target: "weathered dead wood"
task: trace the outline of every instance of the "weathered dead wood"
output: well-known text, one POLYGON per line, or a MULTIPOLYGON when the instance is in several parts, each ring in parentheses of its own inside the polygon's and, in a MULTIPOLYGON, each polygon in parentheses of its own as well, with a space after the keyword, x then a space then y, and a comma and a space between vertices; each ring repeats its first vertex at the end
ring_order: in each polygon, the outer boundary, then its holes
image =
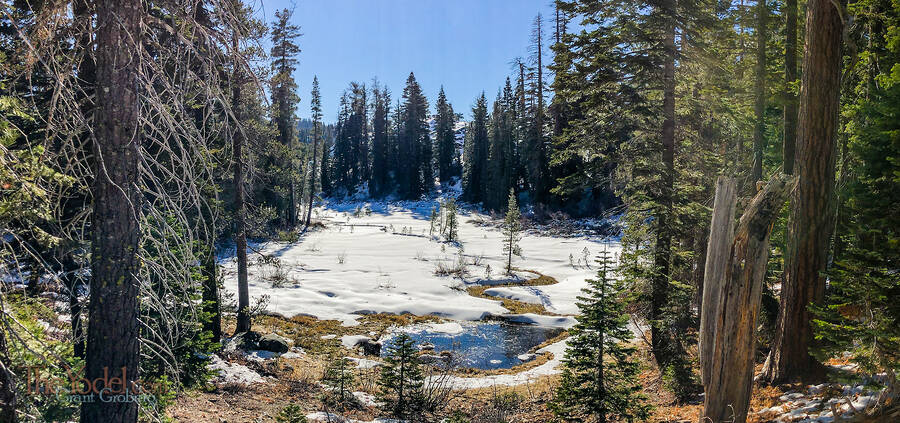
POLYGON ((749 204, 735 229, 733 220, 736 198, 736 185, 733 179, 720 177, 718 181, 709 239, 708 255, 705 272, 700 341, 702 379, 706 394, 702 421, 709 423, 731 422, 740 423, 745 421, 748 412, 754 365, 756 324, 759 311, 761 292, 769 251, 769 237, 778 213, 797 181, 796 177, 781 174, 771 179, 749 204))

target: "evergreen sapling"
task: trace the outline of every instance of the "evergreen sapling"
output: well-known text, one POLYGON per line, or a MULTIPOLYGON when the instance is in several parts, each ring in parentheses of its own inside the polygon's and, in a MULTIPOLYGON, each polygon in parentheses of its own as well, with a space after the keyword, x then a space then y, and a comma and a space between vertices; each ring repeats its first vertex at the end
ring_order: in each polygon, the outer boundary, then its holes
POLYGON ((633 337, 631 331, 627 328, 628 318, 621 297, 623 290, 622 282, 613 278, 613 263, 605 250, 597 260, 598 270, 596 279, 588 281, 589 285, 578 298, 577 305, 581 313, 577 318, 578 322, 570 331, 571 335, 563 361, 564 365, 556 400, 551 404, 552 411, 566 421, 586 421, 595 422, 644 420, 648 417, 649 407, 644 404, 645 399, 636 378, 640 370, 639 364, 630 358, 636 349, 625 344, 633 337))

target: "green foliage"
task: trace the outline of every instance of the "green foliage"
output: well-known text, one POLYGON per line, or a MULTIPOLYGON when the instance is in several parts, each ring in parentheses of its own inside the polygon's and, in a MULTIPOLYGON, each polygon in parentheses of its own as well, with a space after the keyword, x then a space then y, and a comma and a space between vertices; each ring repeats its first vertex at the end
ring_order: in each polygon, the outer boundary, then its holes
POLYGON ((444 233, 446 240, 452 242, 458 240, 458 228, 457 205, 455 199, 450 198, 446 201, 441 209, 446 215, 444 219, 444 233))
POLYGON ((378 396, 379 401, 383 403, 381 408, 395 418, 403 420, 417 418, 423 414, 426 401, 424 391, 425 377, 418 358, 418 351, 413 340, 407 334, 402 333, 393 340, 391 344, 387 346, 387 354, 384 359, 386 364, 381 368, 380 376, 378 383, 380 390, 378 396))
POLYGON ((295 404, 290 404, 281 409, 276 417, 276 421, 279 423, 306 423, 307 419, 302 409, 299 405, 295 404))
POLYGON ((352 394, 355 378, 353 371, 355 367, 350 360, 344 357, 337 357, 328 364, 322 379, 322 383, 325 387, 325 391, 322 397, 323 402, 330 407, 337 408, 342 411, 348 408, 358 408, 360 404, 356 397, 352 394))
POLYGON ((56 313, 38 300, 17 294, 4 295, 3 301, 6 315, 15 319, 18 324, 0 326, 0 330, 7 343, 10 371, 20 376, 20 384, 16 388, 20 410, 27 410, 29 414, 37 416, 38 421, 69 421, 74 419, 78 411, 78 404, 71 403, 65 394, 71 385, 69 376, 80 377, 84 362, 73 356, 72 344, 66 341, 56 340, 47 333, 46 322, 56 321, 56 313), (57 394, 32 386, 29 392, 24 385, 26 375, 33 383, 35 369, 40 373, 41 379, 47 381, 56 380, 55 386, 66 390, 57 394))
POLYGON ((614 277, 614 263, 605 250, 598 258, 597 278, 588 281, 589 285, 578 298, 579 315, 578 322, 570 331, 571 336, 563 363, 564 367, 556 399, 550 406, 558 416, 568 421, 589 421, 593 422, 642 420, 648 418, 649 408, 645 403, 646 398, 640 393, 641 387, 636 380, 641 366, 632 358, 636 348, 627 345, 633 335, 628 328, 628 315, 625 311, 623 295, 625 290, 622 281, 614 277))
POLYGON ((512 274, 512 259, 513 255, 521 255, 521 250, 519 246, 519 241, 521 237, 522 226, 520 221, 521 217, 514 190, 510 189, 508 200, 508 208, 502 229, 503 239, 503 251, 507 254, 506 267, 507 274, 512 274))

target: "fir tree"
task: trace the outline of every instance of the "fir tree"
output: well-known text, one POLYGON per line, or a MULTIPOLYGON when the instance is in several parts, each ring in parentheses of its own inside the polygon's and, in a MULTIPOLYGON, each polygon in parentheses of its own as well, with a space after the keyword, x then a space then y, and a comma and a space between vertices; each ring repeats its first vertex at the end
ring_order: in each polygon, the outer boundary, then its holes
POLYGON ((568 421, 604 423, 608 421, 625 421, 644 420, 649 417, 649 407, 644 404, 645 399, 637 380, 641 366, 631 358, 636 349, 627 345, 633 336, 628 327, 629 317, 624 308, 623 294, 625 290, 622 282, 614 277, 614 265, 607 252, 603 251, 597 261, 599 267, 596 279, 588 280, 589 286, 583 289, 577 303, 580 313, 576 318, 578 322, 571 330, 567 349, 563 360, 564 366, 556 399, 550 406, 558 416, 568 421))
POLYGON ((372 157, 370 187, 370 194, 377 198, 386 195, 391 191, 390 184, 390 171, 393 165, 390 159, 392 150, 389 119, 390 111, 390 93, 387 87, 380 87, 377 81, 373 84, 372 105, 373 116, 372 121, 372 157))
POLYGON ((456 123, 456 116, 451 105, 447 101, 443 87, 441 87, 436 104, 436 113, 435 118, 436 124, 435 128, 438 178, 441 184, 449 184, 453 178, 459 176, 454 127, 456 123))
POLYGON ((521 236, 522 229, 520 220, 521 216, 517 203, 514 190, 510 189, 508 200, 508 210, 504 222, 502 230, 503 238, 503 251, 507 254, 506 267, 507 274, 512 274, 512 259, 513 255, 521 255, 521 250, 518 244, 521 236))
POLYGON ((516 169, 516 162, 514 154, 515 148, 515 102, 509 77, 505 86, 494 103, 491 124, 491 135, 488 156, 487 174, 489 178, 485 186, 485 194, 484 203, 486 208, 493 210, 502 210, 509 190, 514 188, 514 177, 516 169))
POLYGON ((403 94, 403 102, 401 115, 400 130, 398 141, 398 157, 402 159, 397 162, 397 180, 399 184, 398 191, 401 196, 407 199, 417 199, 424 193, 431 189, 434 181, 432 168, 431 143, 427 123, 428 103, 412 71, 408 78, 403 94))
POLYGON ((421 416, 425 402, 425 396, 423 391, 425 383, 425 377, 418 358, 418 352, 412 339, 407 334, 403 333, 392 341, 388 348, 384 366, 382 366, 378 384, 380 388, 378 398, 383 404, 382 409, 396 419, 404 420, 421 416))
POLYGON ((290 23, 293 11, 289 9, 284 9, 275 13, 276 21, 272 27, 271 36, 273 45, 271 50, 272 62, 271 67, 274 74, 271 80, 272 99, 274 107, 274 120, 278 129, 278 140, 284 148, 285 156, 280 164, 284 168, 282 172, 286 174, 288 208, 284 211, 287 215, 287 224, 291 227, 296 226, 298 214, 296 209, 299 198, 296 194, 296 175, 299 171, 299 156, 295 146, 296 133, 295 135, 294 111, 299 100, 297 93, 297 85, 293 78, 293 73, 296 69, 297 63, 297 55, 301 52, 296 40, 300 37, 300 28, 290 23))
POLYGON ((442 210, 446 215, 443 231, 444 231, 447 241, 453 242, 458 240, 458 226, 457 207, 455 199, 451 198, 444 203, 442 210))
POLYGON ((485 186, 487 182, 488 138, 488 121, 487 104, 485 94, 482 93, 472 110, 472 119, 466 132, 464 151, 463 198, 470 202, 477 203, 484 200, 485 186))
POLYGON ((322 398, 324 403, 331 407, 336 407, 343 411, 349 406, 356 408, 358 405, 358 401, 352 393, 355 380, 353 370, 355 367, 351 361, 344 357, 337 357, 328 364, 322 379, 322 383, 326 388, 322 398))

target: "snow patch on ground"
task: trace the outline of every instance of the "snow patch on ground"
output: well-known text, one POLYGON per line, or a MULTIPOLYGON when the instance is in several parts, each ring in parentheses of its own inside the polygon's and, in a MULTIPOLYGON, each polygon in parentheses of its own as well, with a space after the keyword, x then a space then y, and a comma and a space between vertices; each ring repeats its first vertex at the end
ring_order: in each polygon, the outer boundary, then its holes
POLYGON ((216 355, 212 355, 208 368, 217 372, 217 375, 214 380, 221 383, 235 383, 247 385, 257 383, 265 383, 267 379, 245 366, 240 364, 227 362, 216 355))
MULTIPOLYGON (((301 314, 324 319, 335 319, 352 326, 363 313, 412 313, 418 315, 434 314, 455 320, 476 321, 488 315, 506 313, 499 301, 471 297, 462 287, 475 284, 493 285, 508 278, 502 270, 505 266, 500 229, 483 223, 491 221, 488 216, 476 211, 461 209, 459 217, 458 243, 442 242, 431 236, 429 216, 435 201, 393 203, 359 202, 338 203, 314 209, 315 218, 326 223, 327 228, 307 233, 296 243, 252 243, 249 271, 249 291, 253 299, 269 295, 268 311, 291 317, 301 314), (273 288, 270 278, 272 267, 258 264, 260 256, 254 250, 278 259, 288 282, 273 288), (461 257, 467 264, 468 274, 462 278, 436 276, 435 270, 439 263, 453 265, 461 257)), ((577 314, 575 302, 587 279, 594 276, 597 267, 574 264, 570 257, 592 257, 605 249, 614 257, 620 249, 618 242, 604 242, 599 236, 561 237, 529 232, 520 241, 523 257, 515 257, 513 265, 520 269, 542 273, 557 279, 559 284, 508 290, 508 294, 521 295, 526 292, 532 300, 539 299, 548 311, 563 314, 577 314)), ((220 256, 226 290, 236 293, 236 262, 233 249, 220 256)))

